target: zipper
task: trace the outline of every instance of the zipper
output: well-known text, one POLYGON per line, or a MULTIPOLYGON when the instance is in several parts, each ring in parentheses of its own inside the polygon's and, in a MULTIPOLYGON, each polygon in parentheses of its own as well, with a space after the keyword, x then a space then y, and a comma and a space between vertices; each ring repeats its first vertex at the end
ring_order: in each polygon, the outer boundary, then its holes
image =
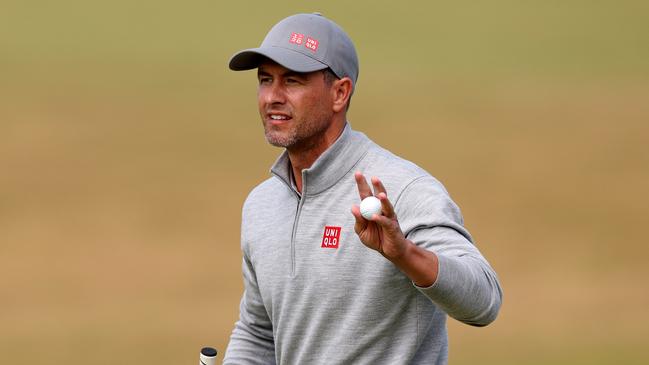
POLYGON ((292 231, 290 247, 291 251, 291 273, 290 277, 295 279, 296 273, 296 236, 297 230, 299 223, 299 219, 301 214, 301 210, 306 199, 305 189, 306 185, 306 177, 304 173, 302 175, 302 191, 301 195, 296 189, 295 191, 299 198, 298 203, 297 209, 295 217, 292 231))
POLYGON ((305 200, 303 194, 299 199, 295 218, 292 231, 290 247, 291 251, 291 278, 295 278, 296 274, 296 235, 299 222, 300 215, 304 200, 305 200))
POLYGON ((294 278, 296 275, 296 244, 295 240, 301 212, 301 210, 305 200, 306 175, 303 172, 302 177, 302 193, 298 192, 296 188, 294 188, 291 180, 287 181, 279 175, 272 173, 277 177, 291 190, 295 193, 298 200, 296 213, 294 219, 291 236, 290 247, 291 269, 290 274, 290 278, 294 278))

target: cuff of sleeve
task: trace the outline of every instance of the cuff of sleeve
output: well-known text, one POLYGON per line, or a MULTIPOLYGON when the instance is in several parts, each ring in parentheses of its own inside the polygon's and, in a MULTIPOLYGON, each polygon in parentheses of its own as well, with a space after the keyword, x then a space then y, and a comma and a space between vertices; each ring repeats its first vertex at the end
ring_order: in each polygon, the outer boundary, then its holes
POLYGON ((460 291, 455 287, 459 281, 462 272, 461 265, 457 261, 438 254, 438 274, 435 282, 431 285, 427 287, 420 287, 413 282, 413 285, 421 292, 437 304, 448 303, 450 299, 457 295, 460 291))

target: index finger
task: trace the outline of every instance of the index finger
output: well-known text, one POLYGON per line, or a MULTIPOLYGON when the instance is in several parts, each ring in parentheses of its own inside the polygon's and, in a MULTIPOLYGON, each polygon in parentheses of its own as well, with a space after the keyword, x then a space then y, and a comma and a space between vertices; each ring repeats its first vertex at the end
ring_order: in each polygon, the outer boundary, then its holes
POLYGON ((370 187, 362 173, 358 171, 356 171, 354 175, 361 200, 373 195, 372 191, 370 187))

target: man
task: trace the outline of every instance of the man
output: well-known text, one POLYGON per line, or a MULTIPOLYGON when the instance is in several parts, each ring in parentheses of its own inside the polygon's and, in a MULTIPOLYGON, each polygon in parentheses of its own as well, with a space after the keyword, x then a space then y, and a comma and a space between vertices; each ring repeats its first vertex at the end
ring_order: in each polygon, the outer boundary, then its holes
POLYGON ((390 153, 350 127, 345 115, 358 78, 358 61, 353 43, 339 26, 319 14, 298 14, 282 20, 272 28, 259 48, 244 50, 234 55, 229 65, 232 70, 258 69, 258 105, 268 143, 286 149, 271 169, 273 176, 259 185, 250 193, 243 207, 241 241, 245 290, 240 304, 240 318, 235 325, 224 361, 229 364, 446 364, 448 351, 446 325, 446 314, 471 325, 485 326, 496 318, 501 302, 501 290, 495 273, 474 245, 463 224, 460 212, 441 184, 421 168, 390 153), (367 220, 361 216, 358 204, 361 199, 373 195, 380 199, 382 211, 367 220))

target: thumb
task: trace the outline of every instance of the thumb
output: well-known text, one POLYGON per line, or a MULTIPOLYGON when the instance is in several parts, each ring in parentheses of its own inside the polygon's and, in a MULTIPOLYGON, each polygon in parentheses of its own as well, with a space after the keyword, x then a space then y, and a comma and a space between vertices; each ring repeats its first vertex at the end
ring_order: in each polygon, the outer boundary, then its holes
POLYGON ((358 205, 353 205, 351 209, 351 212, 355 219, 355 226, 354 228, 357 234, 361 232, 367 227, 368 221, 363 218, 360 212, 360 209, 358 205))

